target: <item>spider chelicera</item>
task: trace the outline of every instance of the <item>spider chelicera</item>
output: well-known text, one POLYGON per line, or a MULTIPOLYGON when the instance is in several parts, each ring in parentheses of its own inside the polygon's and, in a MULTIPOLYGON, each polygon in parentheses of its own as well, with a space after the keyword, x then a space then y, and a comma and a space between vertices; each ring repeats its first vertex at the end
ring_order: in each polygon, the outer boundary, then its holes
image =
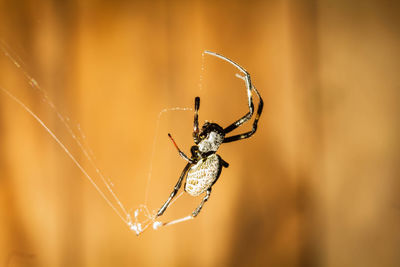
POLYGON ((218 179, 221 173, 222 167, 227 167, 230 165, 222 159, 216 152, 222 143, 227 143, 236 141, 251 137, 256 132, 259 119, 263 109, 263 101, 259 93, 252 83, 248 72, 238 64, 227 58, 219 54, 205 50, 205 53, 219 58, 228 62, 237 68, 244 75, 236 74, 236 76, 244 81, 246 86, 248 99, 249 112, 233 123, 225 128, 215 123, 205 122, 200 131, 198 124, 198 113, 200 105, 200 97, 195 97, 194 124, 193 137, 195 145, 191 147, 191 156, 190 158, 181 151, 170 134, 168 135, 178 151, 180 156, 188 162, 184 168, 172 192, 169 197, 156 214, 156 218, 162 215, 168 207, 171 201, 176 195, 181 186, 184 179, 186 178, 184 191, 193 196, 198 196, 205 192, 206 194, 197 208, 192 213, 188 218, 194 218, 199 214, 204 204, 210 197, 212 187, 218 179), (255 92, 259 99, 257 111, 251 130, 244 133, 231 136, 226 135, 252 118, 254 111, 254 107, 252 97, 252 92, 255 92))

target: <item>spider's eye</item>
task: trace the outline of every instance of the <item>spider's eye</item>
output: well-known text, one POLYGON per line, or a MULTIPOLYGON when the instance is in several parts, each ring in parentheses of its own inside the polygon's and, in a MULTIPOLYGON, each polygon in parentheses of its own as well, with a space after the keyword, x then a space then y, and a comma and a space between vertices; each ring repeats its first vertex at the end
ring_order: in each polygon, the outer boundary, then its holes
POLYGON ((199 135, 200 139, 202 140, 206 138, 206 134, 203 133, 199 135))

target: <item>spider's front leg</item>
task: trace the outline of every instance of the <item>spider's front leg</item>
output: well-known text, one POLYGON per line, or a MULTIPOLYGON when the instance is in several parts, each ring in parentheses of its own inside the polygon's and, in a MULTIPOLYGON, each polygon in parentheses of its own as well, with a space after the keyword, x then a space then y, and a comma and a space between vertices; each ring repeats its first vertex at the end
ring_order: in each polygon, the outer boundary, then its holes
POLYGON ((197 96, 195 99, 195 104, 194 121, 193 136, 193 137, 195 144, 198 144, 200 140, 199 139, 199 134, 198 117, 198 113, 200 105, 200 97, 197 96))
POLYGON ((209 51, 205 51, 204 53, 214 56, 223 60, 231 64, 237 68, 243 75, 237 74, 236 76, 244 81, 247 90, 248 100, 249 112, 239 119, 230 125, 223 129, 226 135, 227 134, 234 130, 248 121, 252 118, 254 111, 254 106, 252 98, 252 91, 254 91, 259 99, 259 102, 255 119, 253 123, 252 130, 245 133, 227 137, 225 136, 223 143, 226 143, 241 140, 247 138, 251 136, 256 132, 257 128, 258 121, 261 115, 263 108, 263 100, 258 91, 252 83, 251 81, 250 74, 242 67, 238 64, 222 55, 209 51))
POLYGON ((182 184, 182 182, 187 172, 191 166, 193 164, 189 163, 185 166, 185 167, 180 176, 177 183, 174 188, 166 202, 163 205, 159 210, 157 213, 156 217, 158 217, 162 215, 165 211, 169 205, 172 199, 173 199, 180 188, 182 184))
POLYGON ((168 135, 170 139, 173 143, 176 148, 177 149, 180 156, 187 161, 192 164, 194 163, 193 159, 189 158, 186 154, 183 153, 177 145, 175 141, 169 132, 168 135))

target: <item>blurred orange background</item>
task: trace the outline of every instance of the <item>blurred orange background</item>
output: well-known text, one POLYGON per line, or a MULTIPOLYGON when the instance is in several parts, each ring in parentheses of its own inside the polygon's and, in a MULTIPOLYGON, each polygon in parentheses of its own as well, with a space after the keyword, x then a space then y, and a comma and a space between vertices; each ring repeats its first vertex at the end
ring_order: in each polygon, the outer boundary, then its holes
MULTIPOLYGON (((99 184, 101 180, 57 115, 58 110, 75 131, 82 129, 99 167, 112 182, 114 191, 126 207, 131 210, 146 202, 151 210, 158 209, 172 190, 185 164, 167 138, 168 131, 187 154, 192 143, 193 112, 189 111, 169 111, 159 115, 164 108, 192 108, 195 95, 201 96, 200 121, 211 120, 226 126, 248 111, 244 82, 234 77, 236 70, 230 65, 210 56, 201 56, 204 50, 216 51, 232 59, 248 70, 265 103, 258 130, 251 139, 222 145, 218 152, 230 165, 222 174, 202 212, 195 220, 154 231, 150 230, 137 237, 119 218, 61 148, 33 118, 4 92, 0 92, 0 266, 400 266, 400 203, 399 196, 400 124, 400 29, 399 4, 394 1, 284 1, 99 1, 1 0, 0 5, 0 86, 17 97, 43 120, 99 184), (26 72, 37 81, 57 108, 53 110, 41 93, 26 80, 26 72), (13 55, 22 66, 17 67, 4 51, 13 55), (152 176, 148 179, 151 164, 152 176)), ((201 200, 183 196, 165 213, 165 220, 187 216, 201 200)), ((238 129, 235 134, 251 129, 249 124, 238 129)))

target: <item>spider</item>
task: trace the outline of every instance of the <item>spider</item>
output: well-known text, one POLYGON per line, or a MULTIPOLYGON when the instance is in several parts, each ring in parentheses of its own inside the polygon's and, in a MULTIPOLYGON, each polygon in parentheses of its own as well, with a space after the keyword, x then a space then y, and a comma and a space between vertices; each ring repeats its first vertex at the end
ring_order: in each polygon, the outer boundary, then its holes
POLYGON ((252 83, 248 72, 238 64, 227 58, 219 54, 209 51, 205 51, 204 53, 217 57, 235 66, 244 75, 236 74, 236 76, 244 81, 246 86, 248 99, 249 112, 239 119, 230 125, 224 128, 215 123, 205 122, 200 131, 198 123, 198 114, 200 106, 200 97, 195 97, 194 108, 194 120, 193 137, 195 145, 190 148, 191 156, 190 158, 182 152, 169 132, 169 137, 178 151, 179 155, 187 162, 172 192, 167 200, 161 207, 157 213, 156 218, 162 215, 168 207, 171 201, 176 195, 181 186, 184 179, 186 178, 184 189, 190 196, 198 196, 205 192, 206 194, 197 208, 192 213, 188 218, 194 218, 199 214, 204 204, 210 198, 212 187, 218 179, 224 166, 226 168, 230 165, 225 161, 216 153, 219 147, 223 143, 227 143, 236 141, 251 137, 256 132, 259 119, 263 109, 263 101, 259 93, 252 83), (252 118, 254 111, 254 107, 252 97, 252 91, 254 91, 259 99, 258 109, 251 130, 244 133, 231 136, 225 136, 252 118))

